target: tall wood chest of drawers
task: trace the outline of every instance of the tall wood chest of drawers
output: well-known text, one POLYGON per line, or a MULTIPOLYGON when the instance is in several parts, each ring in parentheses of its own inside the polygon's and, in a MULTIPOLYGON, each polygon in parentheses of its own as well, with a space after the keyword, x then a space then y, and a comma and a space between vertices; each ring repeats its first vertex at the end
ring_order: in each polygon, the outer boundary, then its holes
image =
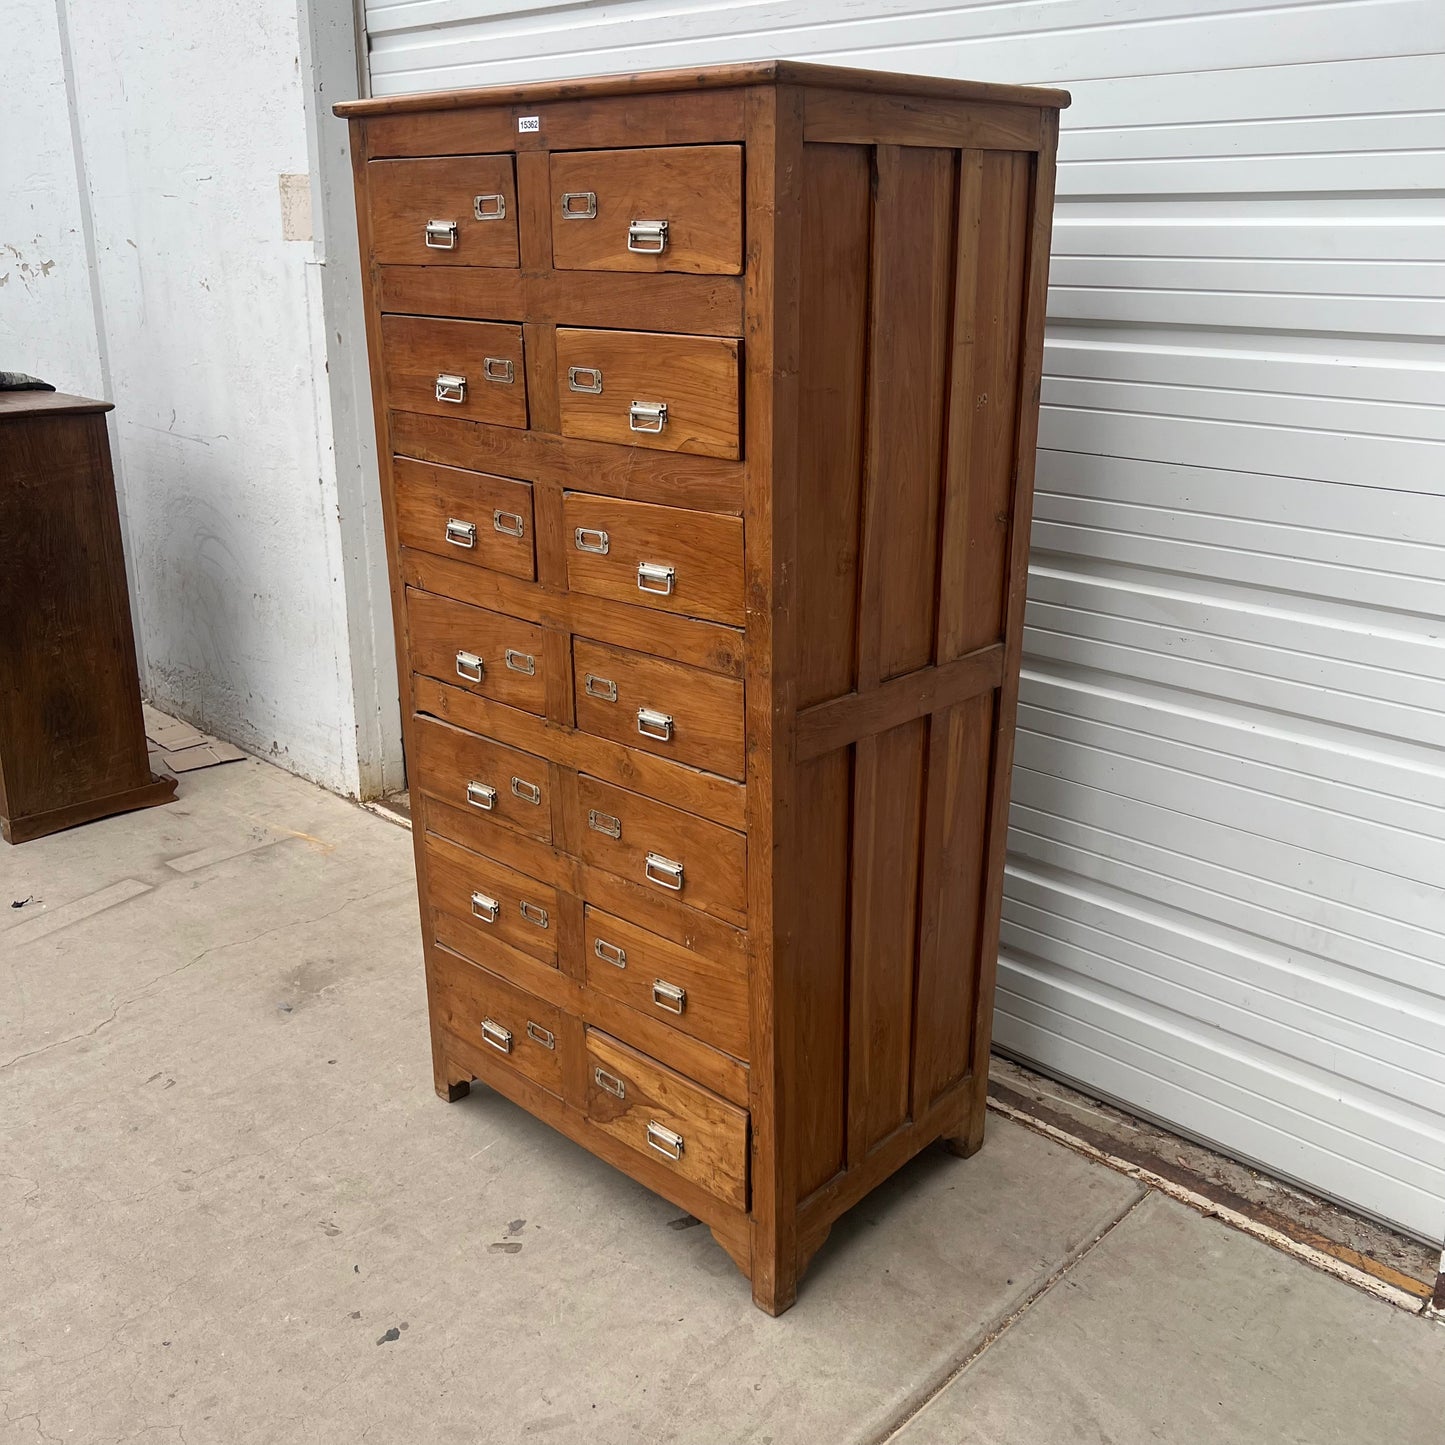
POLYGON ((798 1277, 840 1213, 935 1139, 969 1154, 981 1144, 1023 611, 1057 125, 1065 93, 772 63, 355 102, 336 107, 350 119, 409 766, 437 1092, 454 1100, 480 1079, 707 1223, 774 1314, 793 1303, 798 1277))

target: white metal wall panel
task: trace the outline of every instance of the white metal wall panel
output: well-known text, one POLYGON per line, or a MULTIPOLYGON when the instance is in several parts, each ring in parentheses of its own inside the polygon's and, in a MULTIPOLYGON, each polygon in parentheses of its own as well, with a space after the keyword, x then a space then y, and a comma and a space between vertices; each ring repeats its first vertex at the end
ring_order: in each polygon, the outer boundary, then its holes
POLYGON ((1445 1232, 1445 47, 1441 0, 868 0, 623 0, 605 5, 520 0, 368 0, 374 93, 787 55, 906 71, 1066 85, 1075 97, 1063 120, 1032 576, 997 1016, 998 1044, 1043 1068, 1436 1240, 1445 1232))

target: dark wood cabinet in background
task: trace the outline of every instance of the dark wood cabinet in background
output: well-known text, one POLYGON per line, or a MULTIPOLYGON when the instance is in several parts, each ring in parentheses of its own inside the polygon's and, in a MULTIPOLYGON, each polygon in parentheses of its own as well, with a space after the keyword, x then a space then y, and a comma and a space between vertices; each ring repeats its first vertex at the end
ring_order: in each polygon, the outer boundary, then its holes
POLYGON ((117 507, 105 419, 109 403, 52 392, 0 393, 0 822, 6 841, 18 843, 113 814, 171 801, 177 780, 152 776, 149 769, 117 507))

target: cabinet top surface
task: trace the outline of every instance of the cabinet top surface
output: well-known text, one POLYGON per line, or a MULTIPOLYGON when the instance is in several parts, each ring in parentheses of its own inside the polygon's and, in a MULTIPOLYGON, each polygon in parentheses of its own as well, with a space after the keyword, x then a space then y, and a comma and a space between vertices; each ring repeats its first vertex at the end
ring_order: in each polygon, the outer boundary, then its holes
POLYGON ((0 392, 0 422, 35 415, 98 412, 112 410, 112 403, 59 392, 29 390, 0 392))
POLYGON ((769 60, 742 64, 624 73, 578 79, 558 79, 521 84, 401 95, 338 103, 333 109, 338 116, 362 118, 392 114, 497 105, 526 104, 665 92, 678 92, 766 84, 815 86, 918 98, 1018 104, 1059 110, 1070 105, 1070 94, 1064 90, 900 74, 784 60, 769 60))

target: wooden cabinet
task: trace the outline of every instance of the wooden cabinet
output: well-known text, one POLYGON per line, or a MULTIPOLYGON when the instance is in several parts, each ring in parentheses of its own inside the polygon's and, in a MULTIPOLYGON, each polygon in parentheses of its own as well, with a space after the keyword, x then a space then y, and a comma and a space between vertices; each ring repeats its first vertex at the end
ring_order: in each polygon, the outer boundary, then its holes
POLYGON ((479 1078, 706 1222, 751 1281, 757 1304, 780 1313, 835 1219, 919 1150, 940 1138, 965 1155, 981 1144, 1024 600, 1059 93, 778 63, 349 103, 355 167, 411 777, 437 1091, 452 1099, 479 1078))
POLYGON ((7 842, 18 843, 107 816, 171 801, 177 780, 150 774, 116 499, 105 417, 111 404, 48 391, 0 393, 0 640, 0 825, 7 842))

